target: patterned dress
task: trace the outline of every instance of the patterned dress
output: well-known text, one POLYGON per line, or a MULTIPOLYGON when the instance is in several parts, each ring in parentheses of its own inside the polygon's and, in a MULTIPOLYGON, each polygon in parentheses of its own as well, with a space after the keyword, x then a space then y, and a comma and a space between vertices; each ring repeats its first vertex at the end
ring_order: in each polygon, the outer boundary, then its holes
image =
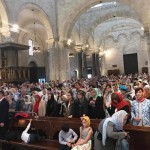
MULTIPOLYGON (((133 101, 131 111, 132 118, 137 117, 141 118, 141 122, 142 126, 150 126, 150 100, 146 99, 142 102, 141 103, 136 100, 133 101), (139 117, 140 115, 140 109, 141 111, 141 117, 139 117)), ((133 121, 133 125, 138 125, 139 127, 140 122, 138 122, 134 120, 133 121)))
MULTIPOLYGON (((91 150, 92 146, 92 143, 90 138, 89 140, 86 144, 80 145, 75 146, 72 150, 91 150)), ((81 138, 83 140, 85 140, 86 136, 87 136, 89 131, 91 128, 89 128, 89 130, 82 129, 82 133, 81 138)))

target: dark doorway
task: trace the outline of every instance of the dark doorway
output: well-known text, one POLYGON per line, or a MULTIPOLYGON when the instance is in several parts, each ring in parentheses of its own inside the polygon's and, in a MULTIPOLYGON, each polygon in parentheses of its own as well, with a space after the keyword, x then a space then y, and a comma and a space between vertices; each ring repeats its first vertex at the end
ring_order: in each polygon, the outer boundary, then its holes
POLYGON ((32 60, 29 64, 29 67, 37 67, 37 64, 33 61, 32 60))
POLYGON ((45 79, 46 78, 45 67, 30 67, 30 82, 34 82, 34 83, 38 82, 39 79, 45 79))
POLYGON ((138 73, 138 66, 137 53, 133 53, 135 54, 129 54, 123 55, 124 63, 124 71, 126 75, 127 73, 127 75, 132 73, 133 74, 138 73))

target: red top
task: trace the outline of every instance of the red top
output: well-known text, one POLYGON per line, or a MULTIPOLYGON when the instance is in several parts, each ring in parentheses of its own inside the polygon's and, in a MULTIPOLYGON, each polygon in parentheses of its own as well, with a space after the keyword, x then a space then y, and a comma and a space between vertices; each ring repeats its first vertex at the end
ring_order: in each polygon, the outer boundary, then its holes
POLYGON ((119 102, 117 104, 113 102, 112 101, 112 105, 116 107, 117 109, 118 110, 119 110, 125 106, 128 106, 130 109, 129 103, 127 101, 123 100, 123 98, 121 94, 117 92, 113 92, 119 97, 119 102))
POLYGON ((35 95, 35 98, 38 98, 38 100, 36 100, 33 111, 38 114, 38 110, 40 101, 41 101, 41 97, 39 95, 35 95))

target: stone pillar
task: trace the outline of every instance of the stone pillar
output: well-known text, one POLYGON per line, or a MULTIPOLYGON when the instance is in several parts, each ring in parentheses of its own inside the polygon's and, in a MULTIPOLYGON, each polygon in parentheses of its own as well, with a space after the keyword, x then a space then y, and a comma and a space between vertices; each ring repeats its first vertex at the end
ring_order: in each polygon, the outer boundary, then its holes
POLYGON ((149 31, 145 33, 145 35, 147 42, 147 48, 148 60, 147 58, 148 62, 148 72, 150 75, 150 58, 149 60, 150 56, 150 35, 149 31))
POLYGON ((99 58, 99 54, 97 52, 95 55, 95 60, 96 72, 97 73, 96 76, 99 77, 100 77, 100 69, 99 58))
POLYGON ((83 65, 83 75, 86 79, 87 77, 87 64, 86 53, 83 53, 83 61, 82 59, 83 63, 82 62, 83 65))
POLYGON ((1 49, 0 50, 0 67, 2 67, 2 60, 1 49))
POLYGON ((83 69, 82 71, 82 64, 83 66, 82 61, 82 51, 78 52, 77 51, 77 55, 78 65, 78 78, 82 78, 83 76, 83 71, 82 73, 83 69))
POLYGON ((59 63, 58 50, 54 48, 51 48, 47 51, 49 51, 48 54, 48 63, 47 76, 48 74, 47 80, 49 81, 50 80, 54 80, 55 81, 59 79, 58 71, 59 69, 59 63))
POLYGON ((48 75, 47 80, 55 80, 53 81, 59 80, 61 81, 70 79, 70 71, 69 54, 69 50, 66 46, 65 48, 62 42, 59 43, 56 41, 53 46, 54 47, 49 48, 48 53, 48 62, 47 77, 48 75))
POLYGON ((59 73, 60 77, 59 75, 59 80, 63 81, 64 80, 69 80, 71 77, 70 68, 69 53, 69 48, 63 46, 65 45, 61 44, 60 43, 59 58, 58 60, 60 64, 59 72, 60 74, 59 73))
POLYGON ((92 75, 93 77, 97 75, 96 64, 96 54, 94 53, 92 53, 92 75))

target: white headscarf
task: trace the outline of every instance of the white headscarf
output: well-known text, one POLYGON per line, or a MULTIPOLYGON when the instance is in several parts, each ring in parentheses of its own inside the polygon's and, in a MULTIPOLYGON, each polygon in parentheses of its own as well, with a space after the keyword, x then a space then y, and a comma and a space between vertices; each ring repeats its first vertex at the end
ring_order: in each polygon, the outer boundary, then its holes
POLYGON ((106 138, 106 134, 107 126, 108 122, 112 122, 114 125, 116 130, 120 131, 123 130, 124 120, 124 119, 127 114, 127 112, 123 110, 121 110, 112 115, 112 117, 108 118, 104 121, 102 133, 102 142, 105 147, 106 138))
POLYGON ((28 101, 25 100, 25 103, 26 105, 31 104, 31 99, 30 95, 26 95, 28 101))

